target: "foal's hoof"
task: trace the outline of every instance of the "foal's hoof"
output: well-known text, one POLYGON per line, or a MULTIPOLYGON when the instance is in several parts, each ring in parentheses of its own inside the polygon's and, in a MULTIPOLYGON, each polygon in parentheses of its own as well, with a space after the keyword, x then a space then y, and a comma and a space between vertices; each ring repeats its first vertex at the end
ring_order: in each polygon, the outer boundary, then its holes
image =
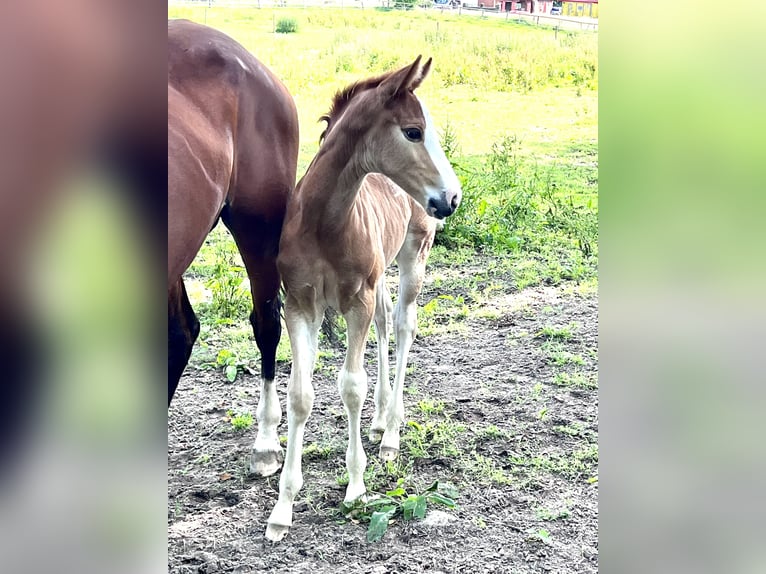
POLYGON ((278 472, 281 467, 283 459, 283 454, 281 450, 277 451, 258 451, 254 450, 251 455, 250 466, 250 473, 256 475, 263 477, 268 477, 278 472))
POLYGON ((267 539, 273 542, 279 542, 288 534, 289 530, 289 526, 280 525, 274 524, 268 524, 265 535, 267 539))
POLYGON ((371 443, 375 444, 379 443, 382 439, 384 433, 384 429, 377 429, 371 428, 368 434, 368 437, 371 443))
POLYGON ((379 453, 379 457, 386 462, 395 460, 399 456, 399 452, 400 452, 398 448, 386 447, 381 445, 379 453))

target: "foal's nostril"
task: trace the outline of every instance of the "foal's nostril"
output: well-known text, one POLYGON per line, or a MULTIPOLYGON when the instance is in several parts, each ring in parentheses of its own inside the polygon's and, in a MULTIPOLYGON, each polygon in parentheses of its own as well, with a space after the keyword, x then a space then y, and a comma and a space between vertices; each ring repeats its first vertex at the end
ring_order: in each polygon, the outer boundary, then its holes
POLYGON ((453 212, 457 209, 459 201, 458 199, 458 195, 456 193, 452 198, 451 202, 450 204, 453 212))

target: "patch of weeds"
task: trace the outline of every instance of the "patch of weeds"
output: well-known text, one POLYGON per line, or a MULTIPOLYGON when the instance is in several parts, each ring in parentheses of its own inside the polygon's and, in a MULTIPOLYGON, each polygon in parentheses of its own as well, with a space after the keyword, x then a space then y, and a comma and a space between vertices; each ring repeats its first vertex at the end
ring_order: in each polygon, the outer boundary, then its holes
POLYGON ((419 332, 424 336, 446 333, 453 333, 459 330, 464 330, 466 326, 462 324, 469 314, 469 309, 462 294, 455 296, 448 294, 443 294, 433 298, 422 306, 420 310, 419 332))
POLYGON ((205 465, 209 464, 211 458, 209 454, 201 454, 195 461, 196 464, 205 465))
POLYGON ((335 353, 332 351, 318 350, 314 370, 315 373, 322 373, 327 376, 332 377, 335 371, 335 366, 326 360, 335 358, 335 353))
POLYGON ((521 261, 517 267, 514 274, 514 284, 519 292, 528 287, 534 286, 539 284, 541 279, 539 271, 536 262, 529 260, 521 261))
POLYGON ((537 418, 542 421, 546 418, 549 411, 548 407, 544 407, 537 413, 537 418))
POLYGON ((407 384, 403 390, 404 393, 411 396, 417 395, 419 393, 419 389, 416 382, 411 383, 407 384))
POLYGON ((552 508, 541 507, 537 509, 536 514, 538 519, 544 521, 552 521, 569 518, 571 515, 573 505, 573 501, 567 499, 563 506, 552 508))
POLYGON ((234 382, 236 379, 239 373, 245 371, 251 374, 255 373, 248 365, 246 361, 240 360, 236 353, 229 349, 222 349, 218 354, 216 358, 215 366, 223 369, 224 374, 229 382, 234 382))
POLYGON ((280 33, 284 34, 291 33, 296 33, 298 30, 298 24, 296 18, 287 17, 283 17, 277 21, 275 29, 276 33, 280 33))
POLYGON ((474 317, 478 319, 489 320, 491 321, 496 320, 502 317, 502 312, 498 309, 494 307, 483 307, 474 312, 474 317))
POLYGON ((476 253, 473 249, 465 247, 447 247, 443 245, 434 245, 429 254, 428 265, 432 267, 446 266, 450 267, 469 263, 474 261, 476 257, 476 253))
POLYGON ((580 355, 572 353, 566 350, 563 344, 557 341, 545 341, 541 347, 549 362, 557 366, 572 364, 582 366, 585 364, 584 358, 580 355))
POLYGON ((553 426, 553 431, 566 436, 573 437, 580 437, 584 438, 590 442, 594 442, 596 439, 596 435, 590 430, 585 428, 583 424, 576 422, 568 425, 559 425, 553 426))
POLYGON ((598 276, 593 276, 584 279, 576 283, 570 283, 562 287, 561 293, 565 295, 577 295, 581 297, 586 297, 596 295, 598 291, 598 276))
POLYGON ((505 431, 493 424, 491 424, 482 429, 473 429, 478 438, 489 439, 508 438, 508 432, 505 431))
POLYGON ((482 530, 487 528, 487 526, 486 522, 483 517, 479 516, 474 516, 472 519, 472 523, 482 530))
POLYGON ((444 412, 444 401, 435 401, 431 399, 425 399, 418 402, 417 407, 420 412, 425 416, 429 416, 437 414, 440 414, 444 412))
POLYGON ((597 380, 593 377, 589 376, 581 371, 577 371, 573 373, 561 372, 555 374, 552 380, 553 384, 560 387, 580 388, 581 389, 592 390, 598 388, 597 380))
POLYGON ((250 293, 246 281, 246 272, 236 245, 230 235, 220 235, 216 237, 210 237, 206 246, 211 252, 210 256, 214 264, 206 268, 205 280, 204 284, 211 294, 211 303, 199 306, 201 322, 211 322, 215 324, 229 324, 234 320, 247 315, 251 305, 250 293))
POLYGON ((531 531, 529 534, 529 539, 533 541, 538 541, 547 544, 551 544, 551 536, 550 532, 546 529, 541 528, 535 531, 531 531))
POLYGON ((466 429, 465 425, 454 422, 446 415, 443 419, 421 423, 413 420, 407 422, 406 430, 401 439, 402 445, 412 458, 454 457, 460 455, 460 450, 457 444, 457 439, 466 429))
POLYGON ((493 459, 482 455, 474 451, 468 459, 463 462, 463 468, 467 475, 471 477, 472 481, 486 485, 507 485, 512 482, 512 478, 508 473, 498 466, 497 462, 493 459))
MULTIPOLYGON (((405 461, 401 456, 393 461, 382 461, 376 457, 371 457, 365 470, 363 478, 368 491, 375 492, 383 490, 400 481, 412 476, 412 461, 405 461)), ((342 474, 336 477, 336 483, 340 486, 344 486, 348 485, 349 479, 347 470, 344 470, 342 474)))
POLYGON ((444 151, 447 158, 451 160, 461 154, 461 147, 458 140, 457 134, 453 125, 448 119, 444 124, 443 129, 440 134, 440 140, 442 148, 444 151))
POLYGON ((533 399, 538 400, 541 398, 542 392, 544 388, 543 384, 541 383, 536 383, 533 387, 531 391, 531 395, 533 399))
POLYGON ((327 444, 320 446, 315 441, 305 447, 302 452, 302 458, 304 461, 309 460, 325 460, 337 454, 337 449, 331 444, 327 444))
POLYGON ((584 476, 593 474, 598 462, 598 444, 589 444, 568 455, 539 455, 531 457, 514 455, 510 457, 510 462, 517 467, 516 471, 522 469, 528 471, 543 471, 562 476, 568 479, 578 479, 584 476))
POLYGON ((397 481, 397 487, 388 491, 383 495, 364 502, 360 501, 350 504, 341 503, 341 512, 350 520, 368 523, 367 541, 371 543, 379 541, 385 534, 390 523, 399 518, 405 521, 422 519, 426 516, 428 505, 438 504, 451 509, 456 507, 455 499, 459 496, 457 490, 452 484, 436 481, 423 492, 418 494, 408 494, 403 486, 404 480, 397 481))
POLYGON ((574 322, 570 322, 567 326, 559 327, 548 325, 544 326, 537 336, 551 340, 567 341, 573 339, 573 331, 577 329, 578 324, 574 322))
POLYGON ((249 412, 235 413, 230 409, 227 414, 232 427, 235 431, 244 431, 251 427, 254 421, 253 415, 249 412))

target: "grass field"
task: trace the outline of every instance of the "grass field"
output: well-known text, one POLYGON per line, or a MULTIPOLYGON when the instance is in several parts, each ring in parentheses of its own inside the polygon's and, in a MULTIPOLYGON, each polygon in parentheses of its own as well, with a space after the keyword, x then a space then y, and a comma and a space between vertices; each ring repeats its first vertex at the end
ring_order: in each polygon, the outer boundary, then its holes
MULTIPOLYGON (((437 238, 420 302, 419 331, 408 376, 402 458, 388 467, 374 461, 374 448, 368 444, 368 488, 382 493, 399 485, 412 493, 437 480, 454 481, 460 493, 458 508, 443 527, 396 524, 375 551, 364 544, 364 529, 348 524, 337 508, 342 497, 345 422, 334 379, 344 351, 323 341, 315 377, 317 401, 307 432, 305 461, 306 484, 296 511, 296 526, 285 542, 316 572, 338 572, 330 555, 346 556, 346 571, 370 571, 369 564, 383 561, 397 571, 420 571, 431 563, 446 571, 476 571, 477 564, 496 564, 496 572, 585 572, 597 571, 596 508, 598 450, 596 308, 598 250, 597 35, 589 32, 571 33, 505 21, 437 13, 339 9, 254 9, 173 7, 168 15, 204 22, 233 36, 282 78, 296 100, 301 124, 300 177, 317 149, 321 128, 316 119, 327 110, 333 93, 350 82, 411 62, 417 54, 434 57, 434 69, 417 94, 427 103, 464 188, 464 202, 437 238), (274 33, 274 27, 284 18, 294 21, 296 32, 274 33), (324 553, 309 542, 320 533, 331 541, 324 553)), ((231 239, 221 225, 211 235, 187 274, 190 296, 202 321, 202 332, 170 414, 169 437, 171 572, 193 572, 188 547, 217 555, 222 572, 243 564, 242 573, 286 566, 303 571, 264 544, 262 530, 276 494, 277 479, 254 480, 245 474, 257 394, 258 355, 248 321, 247 281, 231 239)), ((280 381, 286 382, 291 358, 285 333, 278 353, 280 381)), ((375 347, 369 344, 368 373, 374 381, 375 347)), ((363 424, 369 424, 369 400, 363 413, 363 424)))

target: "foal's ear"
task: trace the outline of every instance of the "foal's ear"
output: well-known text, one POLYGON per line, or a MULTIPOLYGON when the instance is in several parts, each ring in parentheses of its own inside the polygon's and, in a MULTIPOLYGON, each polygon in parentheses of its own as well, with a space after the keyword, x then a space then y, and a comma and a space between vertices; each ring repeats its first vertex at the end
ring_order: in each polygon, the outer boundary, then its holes
POLYGON ((413 91, 418 88, 427 75, 430 69, 432 63, 432 59, 430 56, 429 58, 420 70, 419 74, 414 78, 409 88, 409 89, 413 91))
POLYGON ((389 76, 381 85, 389 100, 394 98, 408 90, 412 89, 411 87, 420 69, 420 63, 422 56, 419 55, 412 64, 400 69, 389 76))

